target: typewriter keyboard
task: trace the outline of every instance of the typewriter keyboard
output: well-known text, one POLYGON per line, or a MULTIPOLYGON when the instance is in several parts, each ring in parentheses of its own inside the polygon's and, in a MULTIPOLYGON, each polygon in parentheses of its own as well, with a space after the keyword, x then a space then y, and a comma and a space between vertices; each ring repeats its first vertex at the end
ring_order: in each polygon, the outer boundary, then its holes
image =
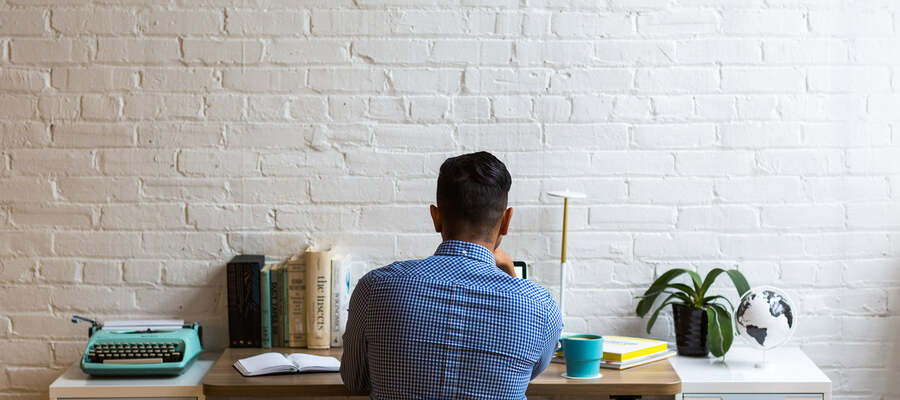
POLYGON ((88 350, 88 357, 92 363, 145 364, 155 364, 167 362, 179 362, 182 360, 184 344, 180 341, 175 341, 171 342, 120 342, 96 343, 90 346, 88 350))

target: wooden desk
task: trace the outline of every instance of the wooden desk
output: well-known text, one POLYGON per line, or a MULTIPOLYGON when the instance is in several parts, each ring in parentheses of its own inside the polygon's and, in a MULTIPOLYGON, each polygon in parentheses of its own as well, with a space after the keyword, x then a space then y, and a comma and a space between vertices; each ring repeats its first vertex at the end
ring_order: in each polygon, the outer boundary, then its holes
MULTIPOLYGON (((338 373, 315 373, 243 377, 232 365, 236 360, 264 352, 263 349, 232 349, 228 348, 222 355, 209 372, 203 382, 204 394, 209 397, 288 397, 347 396, 351 394, 346 390, 338 373)), ((569 396, 648 395, 672 398, 681 392, 681 381, 667 360, 656 363, 623 371, 602 370, 603 377, 595 380, 574 380, 562 378, 561 374, 566 369, 563 364, 553 364, 530 384, 526 393, 530 396, 569 396)), ((300 352, 322 355, 329 355, 340 358, 341 349, 324 350, 320 351, 303 349, 270 349, 273 351, 285 353, 300 352)))

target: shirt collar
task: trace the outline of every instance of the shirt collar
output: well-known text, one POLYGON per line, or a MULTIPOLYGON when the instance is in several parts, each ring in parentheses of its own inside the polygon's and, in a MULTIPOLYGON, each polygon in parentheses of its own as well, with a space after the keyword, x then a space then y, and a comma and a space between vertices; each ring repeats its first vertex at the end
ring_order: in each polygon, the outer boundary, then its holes
POLYGON ((460 256, 491 264, 495 263, 493 252, 481 245, 470 242, 455 240, 448 240, 441 243, 435 252, 435 255, 442 256, 460 256))

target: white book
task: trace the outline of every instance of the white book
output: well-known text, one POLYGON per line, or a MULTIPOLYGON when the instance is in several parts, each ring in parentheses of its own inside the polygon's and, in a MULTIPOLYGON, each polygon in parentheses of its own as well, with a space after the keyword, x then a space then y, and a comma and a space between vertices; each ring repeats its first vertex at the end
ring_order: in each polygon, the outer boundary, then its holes
POLYGON ((332 295, 331 310, 332 314, 331 319, 331 347, 342 347, 342 337, 344 333, 348 317, 351 279, 350 270, 351 260, 351 256, 335 256, 332 261, 332 295))
POLYGON ((653 354, 637 358, 622 362, 608 361, 601 361, 600 366, 602 368, 622 370, 670 358, 678 354, 676 350, 668 350, 660 353, 653 354))
POLYGON ((270 352, 238 360, 233 365, 243 376, 253 376, 284 373, 321 372, 335 372, 340 370, 340 361, 333 357, 312 355, 303 353, 285 354, 274 352, 270 352))

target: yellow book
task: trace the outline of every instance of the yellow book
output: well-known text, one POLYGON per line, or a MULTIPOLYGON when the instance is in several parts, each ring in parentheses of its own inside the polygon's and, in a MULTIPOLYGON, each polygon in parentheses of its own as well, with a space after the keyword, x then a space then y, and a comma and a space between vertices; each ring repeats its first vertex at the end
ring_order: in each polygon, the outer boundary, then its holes
POLYGON ((663 352, 667 350, 667 343, 663 341, 649 339, 614 336, 603 336, 603 361, 609 361, 620 362, 663 352))

